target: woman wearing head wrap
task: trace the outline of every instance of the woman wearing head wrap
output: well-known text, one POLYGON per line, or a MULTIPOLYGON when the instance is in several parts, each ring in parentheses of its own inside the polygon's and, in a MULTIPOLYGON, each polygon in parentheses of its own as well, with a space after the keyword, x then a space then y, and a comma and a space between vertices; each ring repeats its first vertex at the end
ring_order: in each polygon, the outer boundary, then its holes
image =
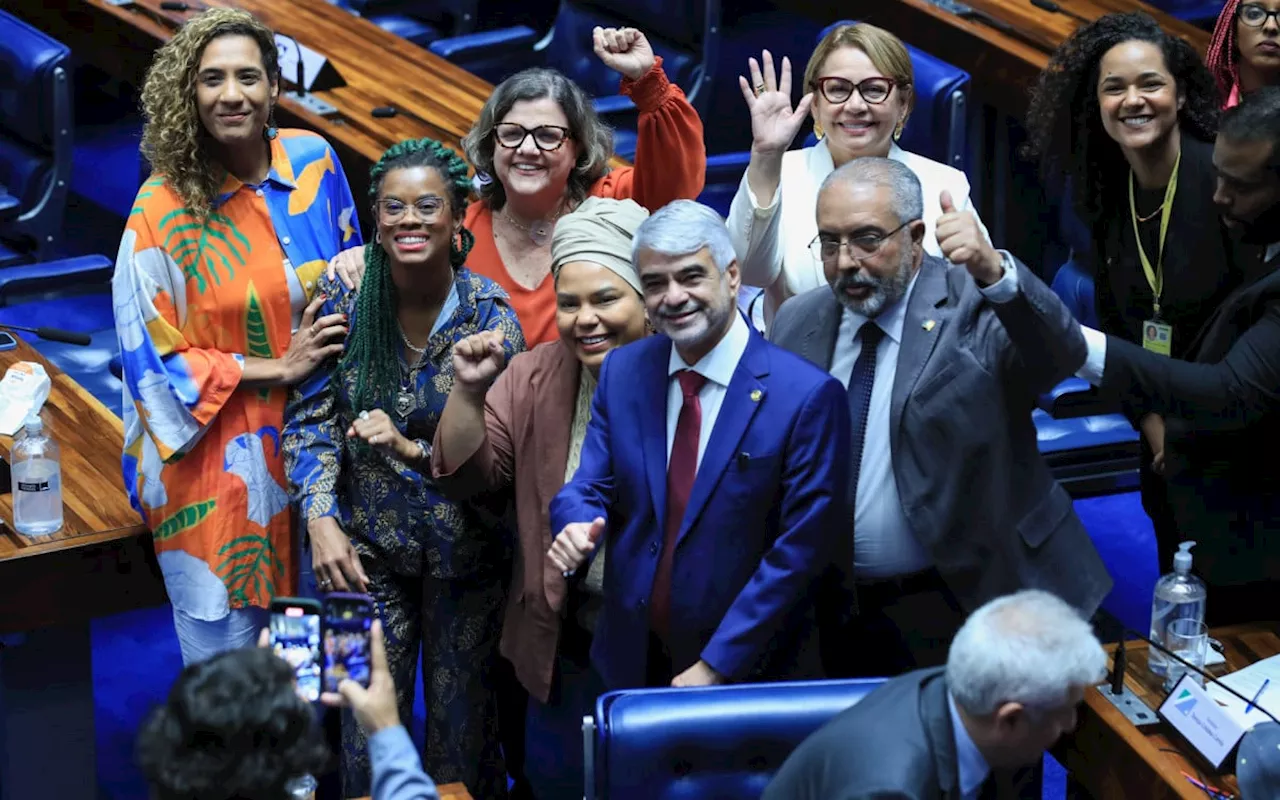
POLYGON ((557 611, 565 594, 564 579, 557 573, 544 576, 544 555, 553 541, 547 514, 549 502, 578 465, 598 372, 608 352, 646 335, 648 330, 638 277, 631 263, 632 236, 649 212, 631 200, 589 198, 557 224, 552 245, 552 266, 557 297, 556 320, 560 341, 547 342, 513 359, 506 371, 500 332, 485 332, 460 341, 453 349, 455 380, 435 434, 431 461, 432 473, 445 490, 463 497, 512 487, 520 539, 500 648, 530 695, 525 773, 538 797, 578 796, 582 789, 581 748, 556 746, 574 740, 573 734, 601 691, 588 661, 594 616, 600 604, 604 556, 603 548, 583 582, 570 588, 564 623, 557 611))

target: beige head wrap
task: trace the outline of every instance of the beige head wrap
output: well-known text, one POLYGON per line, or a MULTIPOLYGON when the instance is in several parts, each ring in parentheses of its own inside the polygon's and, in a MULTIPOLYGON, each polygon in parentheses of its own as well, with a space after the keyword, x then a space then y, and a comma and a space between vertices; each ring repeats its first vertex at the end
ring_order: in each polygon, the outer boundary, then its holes
POLYGON ((579 261, 587 261, 598 264, 616 273, 642 295, 638 274, 631 261, 632 240, 637 229, 649 217, 649 211, 632 200, 589 197, 574 210, 557 221, 554 232, 551 251, 553 276, 557 274, 564 264, 579 261))

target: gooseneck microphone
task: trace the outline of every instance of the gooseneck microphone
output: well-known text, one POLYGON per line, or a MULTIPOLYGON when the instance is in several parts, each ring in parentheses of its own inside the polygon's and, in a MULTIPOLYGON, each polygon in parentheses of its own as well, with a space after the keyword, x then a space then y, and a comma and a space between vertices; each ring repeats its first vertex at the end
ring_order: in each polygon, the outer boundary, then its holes
POLYGON ((42 339, 80 346, 87 346, 91 344, 91 337, 87 334, 49 327, 41 327, 35 328, 5 323, 7 324, 0 324, 0 328, 4 328, 32 333, 42 339))
POLYGON ((1056 13, 1068 16, 1084 24, 1088 24, 1092 21, 1063 7, 1053 0, 1030 0, 1031 4, 1036 7, 1051 13, 1056 13))
POLYGON ((278 35, 286 37, 294 43, 296 55, 295 72, 295 92, 298 98, 304 97, 307 93, 305 85, 305 75, 302 52, 300 44, 296 38, 289 34, 278 31, 278 35))
POLYGON ((1120 694, 1123 689, 1124 676, 1127 665, 1127 659, 1124 653, 1124 636, 1131 634, 1198 675, 1239 699, 1252 709, 1260 712, 1273 721, 1280 724, 1280 720, 1259 705, 1253 704, 1251 699, 1236 691, 1208 672, 1190 663, 1163 645, 1136 630, 1124 628, 1118 641, 1114 661, 1114 666, 1111 684, 1112 694, 1120 694))

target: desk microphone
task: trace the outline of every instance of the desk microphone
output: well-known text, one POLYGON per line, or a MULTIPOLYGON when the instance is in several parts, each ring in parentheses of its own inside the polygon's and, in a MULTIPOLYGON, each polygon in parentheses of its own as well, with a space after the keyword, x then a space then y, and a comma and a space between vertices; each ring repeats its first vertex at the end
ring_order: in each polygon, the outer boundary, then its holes
POLYGON ((297 57, 296 62, 296 73, 295 75, 296 95, 299 99, 303 98, 307 93, 305 85, 305 75, 302 54, 300 44, 296 38, 286 33, 280 32, 276 35, 284 36, 294 43, 297 57))
POLYGON ((1040 9, 1053 13, 1063 14, 1072 18, 1084 24, 1088 24, 1092 21, 1063 7, 1053 0, 1030 0, 1031 4, 1040 9))
POLYGON ((86 346, 91 344, 91 337, 87 334, 75 332, 57 328, 47 327, 35 328, 5 323, 0 326, 4 328, 31 333, 44 340, 60 342, 73 345, 86 346))
POLYGON ((1123 690, 1125 670, 1127 666, 1127 659, 1124 653, 1124 637, 1129 634, 1161 652, 1178 663, 1234 696, 1253 709, 1260 712, 1273 721, 1280 724, 1279 720, 1264 708, 1253 703, 1251 699, 1236 691, 1208 672, 1190 663, 1163 645, 1136 630, 1124 628, 1118 640, 1110 689, 1112 694, 1119 695, 1123 690))

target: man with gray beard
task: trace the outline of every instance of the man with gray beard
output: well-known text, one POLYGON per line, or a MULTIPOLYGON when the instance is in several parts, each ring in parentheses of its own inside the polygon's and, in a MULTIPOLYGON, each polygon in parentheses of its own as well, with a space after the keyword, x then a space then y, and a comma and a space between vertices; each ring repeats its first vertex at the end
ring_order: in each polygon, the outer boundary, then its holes
POLYGON ((857 589, 859 614, 822 643, 826 671, 833 676, 888 676, 944 663, 948 643, 968 613, 996 597, 1029 588, 1053 591, 1088 618, 1109 590, 1112 583, 1065 491, 1055 482, 1038 451, 1031 414, 1037 395, 1073 374, 1085 361, 1086 345, 1072 314, 1042 282, 1010 255, 992 248, 973 214, 957 211, 945 191, 935 232, 946 260, 924 254, 921 185, 909 168, 888 158, 858 158, 829 175, 817 200, 818 235, 810 246, 831 285, 794 297, 779 309, 769 339, 821 366, 846 385, 851 414, 850 483, 854 556, 848 577, 857 589))

